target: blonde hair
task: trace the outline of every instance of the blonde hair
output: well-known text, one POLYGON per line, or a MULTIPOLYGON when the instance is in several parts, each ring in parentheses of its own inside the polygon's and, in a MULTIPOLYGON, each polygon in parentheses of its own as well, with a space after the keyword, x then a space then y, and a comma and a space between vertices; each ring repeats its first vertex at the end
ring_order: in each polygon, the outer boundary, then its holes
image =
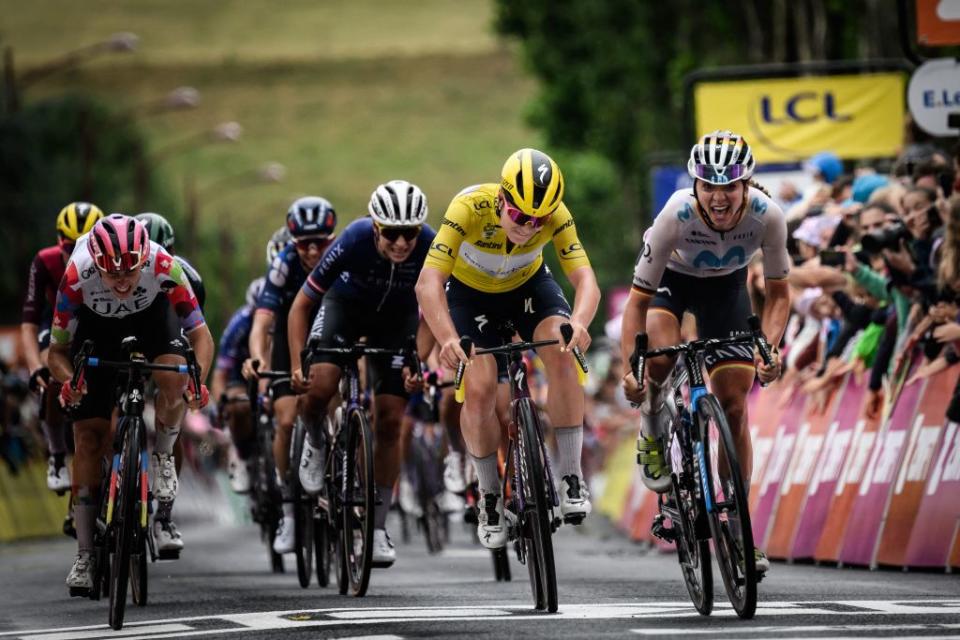
POLYGON ((948 202, 949 208, 945 225, 945 236, 942 244, 938 272, 938 283, 941 289, 948 288, 956 290, 954 286, 960 278, 960 195, 953 195, 948 202))

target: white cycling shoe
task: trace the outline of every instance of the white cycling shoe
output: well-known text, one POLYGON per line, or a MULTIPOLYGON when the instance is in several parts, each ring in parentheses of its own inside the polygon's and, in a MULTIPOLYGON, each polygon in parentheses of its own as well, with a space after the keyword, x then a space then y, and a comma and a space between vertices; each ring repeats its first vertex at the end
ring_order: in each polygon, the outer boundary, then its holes
POLYGON ((573 474, 562 477, 559 488, 560 510, 563 519, 573 524, 580 524, 585 517, 591 513, 592 507, 588 490, 580 477, 573 474))
POLYGON ((93 588, 94 570, 94 561, 91 552, 83 551, 85 552, 78 552, 73 565, 66 579, 66 585, 71 591, 71 595, 86 595, 82 593, 73 593, 74 590, 84 590, 88 591, 93 588))
POLYGON ((179 552, 183 550, 184 544, 182 537, 175 524, 171 521, 155 520, 153 524, 153 533, 156 547, 159 552, 179 552))
POLYGON ((295 542, 294 531, 295 525, 293 516, 283 516, 280 521, 273 544, 273 551, 278 554, 284 554, 293 553, 295 548, 295 542))
POLYGON ((309 436, 304 438, 304 445, 299 465, 298 474, 300 483, 305 492, 311 495, 315 495, 319 493, 323 487, 324 481, 324 451, 312 445, 309 436))
POLYGON ((411 517, 418 518, 423 515, 423 513, 412 484, 405 475, 401 475, 399 483, 398 501, 403 512, 411 517))
POLYGON ((391 566, 396 560, 396 550, 388 534, 385 529, 374 529, 373 536, 373 544, 371 562, 374 567, 381 568, 385 568, 391 566))
POLYGON ((502 496, 498 494, 485 492, 481 490, 478 505, 478 524, 477 531, 481 544, 488 549, 496 549, 504 547, 508 538, 508 531, 507 522, 504 516, 504 506, 502 496))
POLYGON ((251 488, 251 483, 248 469, 246 463, 240 458, 234 447, 231 446, 228 454, 228 473, 231 489, 238 494, 245 494, 249 492, 251 488))
POLYGON ((443 478, 445 489, 450 492, 455 493, 463 493, 466 489, 466 482, 463 470, 463 457, 458 451, 451 450, 444 460, 444 469, 443 478))
POLYGON ((58 467, 55 462, 55 458, 51 455, 48 459, 47 476, 47 486, 51 491, 60 492, 64 492, 71 489, 71 478, 69 468, 66 464, 58 467))
POLYGON ((153 497, 159 502, 173 502, 176 498, 178 487, 178 480, 174 456, 170 454, 154 452, 151 457, 151 468, 153 497))

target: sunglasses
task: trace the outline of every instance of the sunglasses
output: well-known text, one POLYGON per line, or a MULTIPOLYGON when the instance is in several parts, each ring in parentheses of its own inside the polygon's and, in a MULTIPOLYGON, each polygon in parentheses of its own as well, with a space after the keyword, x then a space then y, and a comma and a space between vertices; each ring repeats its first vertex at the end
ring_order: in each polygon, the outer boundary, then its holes
POLYGON ((724 185, 740 179, 745 175, 747 169, 742 165, 730 165, 722 172, 717 171, 713 165, 705 164, 696 164, 694 167, 694 172, 697 178, 704 180, 712 184, 719 185, 724 185))
POLYGON ((518 208, 507 200, 506 196, 501 192, 500 196, 501 200, 502 210, 515 224, 522 226, 529 226, 535 230, 539 229, 548 223, 553 215, 552 213, 545 216, 539 217, 530 216, 524 213, 518 208))
POLYGON ((378 231, 387 241, 392 243, 398 241, 402 236, 407 242, 411 242, 418 237, 421 231, 421 226, 401 227, 383 227, 378 225, 378 231))
POLYGON ((326 247, 329 242, 329 238, 325 237, 310 237, 306 238, 302 238, 295 241, 296 248, 301 251, 308 251, 313 246, 317 247, 317 249, 321 251, 326 247))

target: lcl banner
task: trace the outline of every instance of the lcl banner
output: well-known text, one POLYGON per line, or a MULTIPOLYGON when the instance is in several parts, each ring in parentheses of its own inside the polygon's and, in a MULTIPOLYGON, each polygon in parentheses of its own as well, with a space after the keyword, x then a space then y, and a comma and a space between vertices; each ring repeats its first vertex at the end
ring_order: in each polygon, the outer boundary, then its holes
POLYGON ((695 124, 698 137, 717 129, 729 129, 746 136, 758 163, 801 161, 821 151, 832 151, 843 158, 856 159, 894 156, 901 145, 904 114, 905 75, 899 71, 740 80, 701 80, 694 85, 695 124))

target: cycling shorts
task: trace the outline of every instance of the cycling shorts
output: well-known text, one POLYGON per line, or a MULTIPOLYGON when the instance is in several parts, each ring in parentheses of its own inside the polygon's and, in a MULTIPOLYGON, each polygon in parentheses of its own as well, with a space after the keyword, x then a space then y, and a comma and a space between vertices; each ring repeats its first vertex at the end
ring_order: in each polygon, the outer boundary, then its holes
MULTIPOLYGON (((92 340, 94 344, 93 355, 103 360, 121 361, 128 359, 121 346, 122 340, 129 336, 137 337, 137 350, 151 362, 161 355, 185 355, 187 344, 181 333, 180 325, 176 314, 169 313, 169 302, 165 295, 157 297, 151 305, 142 311, 120 318, 107 318, 100 316, 83 306, 78 313, 78 325, 71 347, 71 358, 75 357, 85 340, 92 340)), ((72 414, 73 421, 95 418, 109 419, 116 405, 117 396, 124 391, 125 375, 115 370, 87 367, 84 374, 88 391, 72 414)))
MULTIPOLYGON (((353 345, 365 336, 368 346, 390 349, 404 348, 409 344, 410 337, 416 335, 419 323, 419 317, 416 306, 406 311, 393 309, 377 312, 375 307, 367 306, 332 289, 325 294, 311 330, 311 337, 319 337, 321 347, 340 347, 353 345)), ((367 356, 367 387, 375 394, 387 394, 408 398, 409 394, 404 390, 403 379, 404 360, 402 356, 367 356)), ((343 368, 346 361, 342 356, 317 354, 312 363, 331 363, 343 368)))
MULTIPOLYGON (((747 289, 747 269, 743 268, 730 274, 713 277, 698 277, 679 273, 666 268, 650 306, 651 311, 657 309, 668 312, 680 322, 685 311, 695 316, 699 338, 703 339, 728 337, 749 331, 748 318, 753 312, 747 289)), ((725 346, 704 353, 704 363, 710 373, 722 366, 731 365, 745 365, 754 366, 753 345, 746 343, 725 346)))
MULTIPOLYGON (((500 346, 511 339, 504 333, 504 325, 509 322, 523 341, 532 341, 534 331, 541 321, 552 316, 570 317, 571 309, 559 285, 552 276, 547 266, 543 265, 530 279, 515 289, 505 292, 489 293, 476 290, 451 276, 447 282, 446 295, 451 317, 459 335, 470 337, 478 349, 500 346)), ((506 356, 497 355, 498 380, 505 381, 507 371, 506 356)))

